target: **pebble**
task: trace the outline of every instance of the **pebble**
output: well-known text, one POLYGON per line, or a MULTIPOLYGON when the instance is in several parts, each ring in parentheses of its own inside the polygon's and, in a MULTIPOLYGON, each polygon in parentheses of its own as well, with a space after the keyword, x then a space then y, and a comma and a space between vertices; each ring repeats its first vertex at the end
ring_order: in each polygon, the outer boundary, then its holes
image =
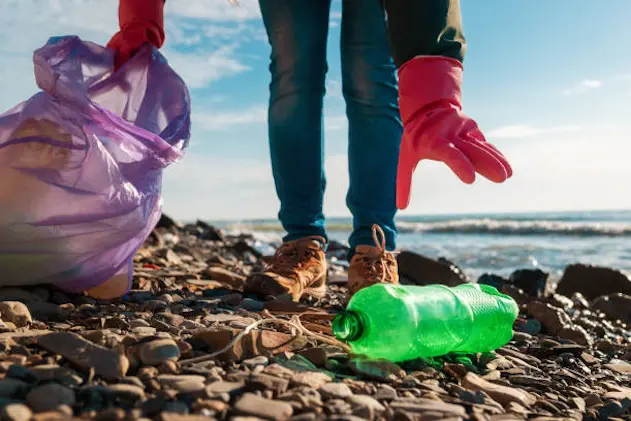
POLYGON ((141 362, 147 365, 158 365, 167 361, 177 361, 180 357, 180 350, 176 342, 171 339, 159 339, 144 343, 138 348, 138 355, 141 362))
POLYGON ((194 393, 205 389, 205 377, 198 375, 161 375, 156 378, 161 385, 168 387, 181 393, 194 393))
POLYGON ((0 303, 0 318, 4 321, 12 323, 17 327, 21 327, 28 326, 32 321, 32 317, 30 312, 28 308, 24 303, 17 301, 5 301, 0 303))
POLYGON ((300 372, 295 374, 291 379, 291 383, 298 386, 307 386, 316 389, 320 388, 323 385, 331 381, 331 377, 327 374, 319 372, 310 371, 306 372, 300 372))
POLYGON ((349 387, 343 383, 326 383, 319 388, 318 391, 324 399, 343 399, 352 396, 353 394, 349 387))
POLYGON ((244 393, 236 402, 234 406, 235 411, 241 414, 255 416, 271 420, 280 421, 288 420, 293 414, 293 409, 291 405, 285 402, 277 401, 266 399, 251 393, 244 393))
POLYGON ((49 383, 33 389, 26 397, 26 400, 30 408, 35 412, 41 412, 53 410, 62 405, 67 405, 71 406, 75 404, 76 400, 74 391, 64 386, 54 383, 49 383))
POLYGON ((263 356, 259 356, 245 360, 241 363, 246 367, 253 369, 258 366, 265 366, 269 364, 269 360, 267 357, 263 356))
POLYGON ((536 398, 524 390, 501 385, 489 382, 477 376, 477 375, 469 371, 462 381, 462 386, 472 391, 480 391, 485 393, 502 405, 505 406, 512 402, 516 402, 525 407, 528 407, 532 405, 536 402, 536 398))
POLYGON ((0 410, 0 418, 4 421, 29 421, 33 415, 31 409, 27 406, 23 404, 17 403, 9 404, 0 410))

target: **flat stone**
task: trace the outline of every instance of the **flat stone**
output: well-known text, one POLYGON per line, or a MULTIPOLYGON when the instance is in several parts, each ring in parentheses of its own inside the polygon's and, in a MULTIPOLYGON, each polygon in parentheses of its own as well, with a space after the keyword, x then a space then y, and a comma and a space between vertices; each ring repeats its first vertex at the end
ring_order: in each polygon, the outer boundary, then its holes
POLYGON ((160 384, 177 391, 180 393, 194 393, 205 389, 205 377, 198 375, 160 375, 157 379, 160 384))
POLYGON ((264 391, 265 390, 270 390, 277 394, 282 394, 287 390, 289 385, 289 380, 273 376, 266 374, 259 373, 251 375, 248 384, 251 389, 264 391))
POLYGON ((326 383, 319 388, 318 391, 324 399, 343 399, 352 396, 353 394, 349 387, 343 383, 326 383))
POLYGON ((276 401, 264 398, 250 393, 246 393, 235 403, 234 407, 235 411, 241 414, 254 416, 270 420, 281 421, 288 420, 293 414, 293 409, 291 405, 285 402, 276 401))
POLYGON ((243 361, 242 364, 247 367, 251 369, 252 369, 258 366, 265 366, 269 364, 269 360, 267 357, 263 356, 258 356, 243 361))
POLYGON ((396 411, 396 410, 425 415, 429 412, 436 412, 442 414, 442 419, 447 415, 460 416, 465 417, 467 414, 465 407, 434 400, 421 398, 415 398, 414 400, 408 401, 397 401, 391 402, 390 407, 396 411))
POLYGON ((28 308, 24 303, 17 301, 5 301, 0 303, 0 318, 4 321, 13 323, 17 327, 24 327, 29 325, 32 321, 32 317, 30 312, 28 308))
POLYGON ((291 381, 293 385, 310 387, 316 389, 329 382, 333 379, 327 374, 320 372, 310 371, 296 373, 292 378, 291 381))
POLYGON ((472 391, 480 391, 487 394, 496 401, 505 407, 512 402, 516 402, 525 407, 529 407, 536 402, 536 398, 529 393, 521 389, 509 387, 492 383, 483 379, 469 371, 462 381, 462 386, 472 391))
POLYGON ((127 358, 119 353, 92 343, 81 337, 73 333, 65 332, 53 332, 38 338, 38 343, 42 348, 60 355, 79 367, 87 371, 93 369, 95 374, 103 377, 107 379, 117 379, 124 376, 129 368, 129 362, 127 358))
POLYGON ((147 365, 158 365, 167 361, 177 361, 180 357, 180 350, 176 342, 171 339, 159 339, 144 343, 138 348, 138 356, 143 363, 147 365))
POLYGON ((624 362, 619 362, 621 363, 608 364, 604 364, 604 367, 617 373, 622 374, 631 374, 631 364, 624 362))
POLYGON ((234 382, 222 381, 218 381, 210 384, 206 386, 206 391, 208 396, 212 396, 225 393, 231 393, 241 389, 245 386, 245 382, 234 382))
POLYGON ((62 405, 67 405, 71 406, 76 403, 74 391, 64 386, 54 383, 49 383, 33 389, 27 396, 26 399, 29 406, 31 408, 36 412, 41 412, 53 410, 62 405))
POLYGON ((143 388, 141 387, 129 384, 123 384, 119 384, 109 385, 104 388, 107 394, 128 400, 132 401, 136 401, 141 400, 146 398, 145 392, 143 388))
POLYGON ((356 406, 369 407, 372 411, 379 412, 383 412, 386 408, 380 403, 376 400, 370 396, 366 395, 352 395, 347 400, 351 405, 356 406))

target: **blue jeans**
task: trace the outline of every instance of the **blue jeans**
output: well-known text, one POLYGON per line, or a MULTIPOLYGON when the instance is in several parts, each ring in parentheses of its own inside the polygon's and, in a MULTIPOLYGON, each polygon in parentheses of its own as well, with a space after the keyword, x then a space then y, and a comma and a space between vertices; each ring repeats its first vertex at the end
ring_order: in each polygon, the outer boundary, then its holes
MULTIPOLYGON (((325 92, 325 76, 327 72, 326 51, 329 24, 330 0, 258 0, 271 47, 269 118, 269 137, 272 167, 276 190, 281 204, 279 218, 287 234, 285 241, 316 235, 326 237, 323 201, 326 184, 323 144, 323 99, 325 92)), ((402 125, 399 114, 396 69, 391 56, 386 30, 385 13, 379 0, 343 0, 341 39, 342 88, 349 125, 349 144, 348 149, 350 182, 347 197, 347 205, 353 217, 353 232, 349 240, 351 248, 364 244, 373 245, 372 225, 376 223, 384 229, 388 250, 396 248, 397 231, 394 220, 396 212, 396 175, 402 125)))

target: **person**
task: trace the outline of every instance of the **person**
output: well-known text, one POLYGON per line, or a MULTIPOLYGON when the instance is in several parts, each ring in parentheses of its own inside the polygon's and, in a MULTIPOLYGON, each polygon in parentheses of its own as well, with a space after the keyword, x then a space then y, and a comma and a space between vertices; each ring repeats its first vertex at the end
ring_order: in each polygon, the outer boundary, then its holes
MULTIPOLYGON (((442 161, 465 183, 474 183, 477 173, 496 183, 505 182, 513 173, 505 156, 485 139, 476 122, 462 112, 461 94, 466 43, 462 28, 459 0, 342 0, 341 44, 342 88, 349 125, 349 186, 346 203, 353 217, 353 231, 350 237, 349 294, 378 282, 398 283, 398 270, 394 253, 397 235, 395 214, 409 205, 413 174, 420 160, 442 161)), ((325 253, 328 240, 322 208, 326 182, 323 164, 323 102, 327 69, 326 52, 331 0, 258 0, 271 49, 268 131, 273 176, 280 204, 279 219, 288 234, 263 272, 251 274, 246 283, 246 291, 262 296, 288 295, 296 302, 305 294, 318 297, 324 295, 327 271, 325 253)), ((120 30, 107 45, 116 51, 116 65, 120 66, 143 44, 148 42, 160 48, 164 42, 163 0, 120 0, 119 15, 120 30)))

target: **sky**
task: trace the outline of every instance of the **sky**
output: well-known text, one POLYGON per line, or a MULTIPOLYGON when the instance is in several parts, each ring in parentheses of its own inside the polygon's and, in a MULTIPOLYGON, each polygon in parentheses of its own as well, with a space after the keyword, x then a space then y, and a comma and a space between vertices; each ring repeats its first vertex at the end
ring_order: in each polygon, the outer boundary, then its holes
MULTIPOLYGON (((631 209, 631 60, 627 52, 631 33, 631 1, 556 0, 510 1, 462 1, 464 30, 468 45, 464 65, 463 110, 476 120, 488 139, 503 151, 513 166, 515 176, 500 186, 479 177, 474 185, 463 185, 443 164, 423 161, 415 174, 411 206, 400 215, 447 213, 619 209, 631 209)), ((179 219, 221 219, 274 218, 279 206, 271 176, 266 121, 269 75, 269 48, 256 0, 240 0, 237 8, 222 0, 168 0, 165 13, 167 42, 161 52, 189 85, 193 106, 191 143, 183 160, 165 170, 164 211, 179 219)), ((74 35, 104 45, 117 28, 117 0, 0 0, 0 113, 5 111, 38 91, 33 80, 32 52, 46 43, 49 36, 74 35)), ((349 216, 344 200, 348 184, 347 165, 347 126, 340 86, 339 32, 342 15, 341 1, 334 0, 331 11, 328 56, 327 95, 325 102, 325 143, 328 185, 325 206, 327 216, 349 216)))

